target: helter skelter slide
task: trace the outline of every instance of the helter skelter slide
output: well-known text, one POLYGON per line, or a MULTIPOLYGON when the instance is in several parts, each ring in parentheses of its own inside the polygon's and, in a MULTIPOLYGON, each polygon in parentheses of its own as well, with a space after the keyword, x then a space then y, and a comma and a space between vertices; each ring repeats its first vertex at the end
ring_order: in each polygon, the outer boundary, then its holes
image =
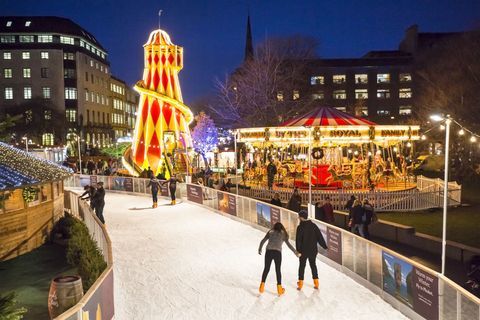
POLYGON ((151 32, 147 42, 144 46, 145 67, 142 80, 138 81, 134 88, 140 95, 138 111, 132 145, 124 154, 124 163, 131 174, 137 175, 149 166, 155 175, 162 173, 167 179, 173 175, 187 173, 189 165, 189 153, 192 149, 192 142, 188 125, 193 121, 193 113, 183 102, 178 75, 183 66, 183 48, 173 44, 168 34, 160 28, 151 32))

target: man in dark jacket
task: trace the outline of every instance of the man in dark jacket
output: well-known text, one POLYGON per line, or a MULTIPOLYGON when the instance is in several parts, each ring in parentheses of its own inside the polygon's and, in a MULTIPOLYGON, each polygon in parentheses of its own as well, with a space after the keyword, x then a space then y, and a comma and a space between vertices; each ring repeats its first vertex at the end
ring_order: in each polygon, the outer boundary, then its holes
POLYGON ((327 249, 327 246, 319 228, 310 220, 308 220, 308 214, 304 209, 299 212, 300 225, 297 227, 296 236, 296 249, 301 255, 299 259, 299 267, 297 289, 301 290, 303 286, 305 268, 307 259, 308 259, 311 270, 314 283, 314 288, 318 289, 319 285, 318 280, 318 273, 316 263, 316 257, 318 253, 317 243, 325 249, 327 249))
POLYGON ((267 174, 268 186, 269 190, 271 190, 273 186, 274 178, 277 172, 277 169, 271 158, 270 161, 267 167, 267 174))
POLYGON ((103 210, 105 203, 105 199, 104 201, 105 195, 105 190, 103 187, 103 182, 98 182, 97 184, 97 188, 93 198, 95 212, 100 221, 105 225, 105 221, 103 215, 103 210))

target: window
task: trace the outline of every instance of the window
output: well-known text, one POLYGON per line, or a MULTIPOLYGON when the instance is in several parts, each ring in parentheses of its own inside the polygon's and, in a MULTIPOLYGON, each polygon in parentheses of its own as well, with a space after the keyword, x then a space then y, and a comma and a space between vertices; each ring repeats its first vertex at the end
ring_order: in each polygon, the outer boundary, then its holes
POLYGON ((38 42, 41 43, 52 43, 53 41, 53 36, 51 35, 38 35, 38 42))
POLYGON ((8 68, 4 69, 4 78, 12 78, 12 69, 8 68))
POLYGON ((410 73, 400 73, 399 77, 399 81, 402 82, 410 82, 412 81, 412 77, 410 73))
POLYGON ((44 133, 42 136, 42 145, 47 146, 53 146, 54 142, 54 137, 52 133, 44 133))
POLYGON ((311 85, 324 84, 324 76, 312 76, 311 79, 311 85))
POLYGON ((6 60, 11 60, 11 52, 4 52, 3 55, 3 59, 6 60))
POLYGON ((15 43, 15 36, 11 35, 2 35, 4 36, 0 36, 0 43, 15 43))
POLYGON ((284 98, 283 93, 284 92, 280 91, 278 92, 277 93, 277 101, 284 101, 284 98))
POLYGON ((323 100, 324 98, 324 92, 322 91, 318 91, 317 93, 313 93, 312 96, 312 100, 323 100))
POLYGON ((47 120, 51 120, 52 116, 52 114, 51 110, 45 110, 44 113, 44 119, 47 120))
POLYGON ((412 113, 412 106, 410 105, 403 105, 399 107, 399 115, 411 115, 412 113))
POLYGON ((366 106, 360 106, 356 108, 356 114, 357 116, 361 116, 363 117, 368 116, 368 107, 366 106))
POLYGON ((96 97, 96 103, 99 104, 100 102, 100 96, 97 92, 96 97))
POLYGON ((31 69, 29 68, 23 68, 23 78, 31 78, 31 69))
POLYGON ((4 91, 4 98, 7 100, 12 100, 13 98, 13 88, 9 87, 6 87, 4 91))
POLYGON ((90 60, 90 67, 93 67, 94 65, 94 64, 93 60, 90 60))
POLYGON ((103 68, 104 69, 102 64, 101 66, 100 64, 100 71, 103 72, 103 68))
POLYGON ((336 84, 342 84, 346 82, 346 75, 342 74, 343 75, 333 75, 333 83, 336 84))
POLYGON ((24 87, 24 99, 29 100, 32 98, 32 88, 30 87, 24 87))
POLYGON ((294 100, 298 100, 300 98, 300 94, 298 90, 293 90, 293 94, 292 99, 294 100))
POLYGON ((381 110, 377 110, 377 115, 382 116, 386 116, 390 115, 390 111, 385 109, 379 109, 381 110))
POLYGON ((76 100, 77 98, 77 89, 72 87, 66 87, 65 90, 65 99, 68 100, 76 100))
POLYGON ((30 52, 22 52, 22 59, 26 60, 30 59, 30 52))
POLYGON ((377 98, 379 99, 383 99, 390 98, 390 90, 388 89, 378 89, 377 92, 377 98))
POLYGON ((82 40, 80 40, 80 45, 81 47, 85 47, 85 42, 82 40))
POLYGON ((85 80, 87 83, 89 79, 88 75, 88 72, 85 72, 85 80))
POLYGON ((85 101, 89 101, 89 93, 87 89, 85 92, 85 101))
POLYGON ((400 89, 399 90, 399 98, 411 98, 412 96, 412 92, 411 88, 402 88, 400 89))
POLYGON ((64 69, 64 78, 67 79, 75 79, 76 77, 76 70, 74 69, 64 69))
POLYGON ((95 75, 91 74, 91 81, 93 85, 94 83, 94 76, 95 75))
POLYGON ((333 98, 336 99, 345 99, 347 98, 346 91, 344 90, 337 90, 333 91, 333 98))
POLYGON ((12 25, 12 21, 7 21, 6 24, 7 27, 11 27, 12 25))
POLYGON ((48 78, 48 77, 49 71, 48 73, 48 68, 41 68, 41 78, 48 78))
POLYGON ((355 74, 355 83, 358 84, 367 84, 368 82, 368 75, 366 74, 355 74))
POLYGON ((70 60, 74 61, 75 60, 75 56, 74 53, 68 52, 64 52, 64 60, 70 60))
POLYGON ((96 69, 99 69, 99 64, 97 63, 95 63, 96 67, 96 69))
POLYGON ((355 89, 355 99, 368 99, 368 90, 366 89, 355 89))
POLYGON ((335 109, 340 110, 338 111, 346 112, 346 107, 335 107, 335 109))
POLYGON ((390 83, 390 74, 386 73, 384 74, 377 74, 377 83, 390 83))
POLYGON ((94 102, 95 102, 95 93, 93 92, 91 92, 91 101, 94 102))
POLYGON ((34 41, 34 36, 32 35, 20 35, 19 39, 20 43, 33 43, 34 41))
POLYGON ((25 112, 24 117, 25 121, 27 124, 32 122, 33 120, 33 113, 31 109, 30 109, 25 112))
POLYGON ((74 45, 74 38, 72 37, 64 36, 60 36, 60 43, 65 44, 74 45))
POLYGON ((29 27, 31 25, 31 21, 26 21, 25 23, 25 27, 29 27))
POLYGON ((69 122, 76 122, 76 110, 74 109, 66 109, 66 120, 69 122))
POLYGON ((44 99, 50 99, 51 97, 51 88, 49 87, 42 87, 42 94, 44 99))
POLYGON ((42 51, 41 54, 41 59, 49 59, 49 52, 42 51))

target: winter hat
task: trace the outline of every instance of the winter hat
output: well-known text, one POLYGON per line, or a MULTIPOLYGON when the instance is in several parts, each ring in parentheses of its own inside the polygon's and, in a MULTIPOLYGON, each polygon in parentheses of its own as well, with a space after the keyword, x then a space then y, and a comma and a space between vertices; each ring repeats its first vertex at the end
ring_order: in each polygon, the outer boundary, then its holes
POLYGON ((306 210, 300 210, 298 214, 299 216, 300 217, 304 219, 307 219, 308 218, 308 214, 306 210))

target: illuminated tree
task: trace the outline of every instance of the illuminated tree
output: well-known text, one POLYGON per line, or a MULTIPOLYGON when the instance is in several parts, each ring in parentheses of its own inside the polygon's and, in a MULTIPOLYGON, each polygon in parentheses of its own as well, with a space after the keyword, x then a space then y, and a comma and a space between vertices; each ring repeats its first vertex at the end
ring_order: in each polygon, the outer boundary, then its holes
POLYGON ((211 151, 217 146, 218 142, 218 136, 217 129, 213 120, 204 112, 201 112, 195 117, 196 125, 193 129, 192 134, 193 144, 196 152, 200 154, 204 160, 207 166, 206 153, 211 151))

